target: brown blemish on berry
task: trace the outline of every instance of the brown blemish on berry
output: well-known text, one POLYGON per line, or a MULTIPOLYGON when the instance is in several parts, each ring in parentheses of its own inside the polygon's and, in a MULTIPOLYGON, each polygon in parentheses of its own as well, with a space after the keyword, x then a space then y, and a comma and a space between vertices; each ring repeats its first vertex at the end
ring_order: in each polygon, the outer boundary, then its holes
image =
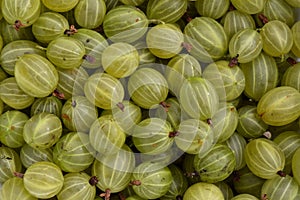
POLYGON ((62 114, 61 118, 62 116, 62 118, 67 120, 70 121, 72 119, 66 114, 62 114))

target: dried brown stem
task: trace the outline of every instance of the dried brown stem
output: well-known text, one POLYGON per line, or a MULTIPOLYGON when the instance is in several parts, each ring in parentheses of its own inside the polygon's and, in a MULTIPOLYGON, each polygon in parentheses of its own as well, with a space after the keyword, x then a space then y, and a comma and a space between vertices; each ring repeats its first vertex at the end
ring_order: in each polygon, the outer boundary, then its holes
POLYGON ((13 173, 15 177, 23 178, 24 176, 24 174, 19 172, 15 172, 13 173))
POLYGON ((261 198, 263 200, 268 200, 267 194, 263 194, 261 198))
POLYGON ((84 54, 83 59, 90 63, 94 63, 95 62, 95 58, 89 55, 85 55, 84 54))
POLYGON ((71 24, 70 29, 65 30, 64 33, 64 34, 68 36, 73 35, 79 31, 74 27, 76 26, 72 25, 71 24))
POLYGON ((193 172, 186 172, 183 174, 187 177, 190 177, 191 178, 199 176, 199 173, 195 171, 193 172))
POLYGON ((287 174, 282 171, 278 171, 277 174, 282 177, 285 177, 286 175, 287 174))
POLYGON ((297 61, 291 57, 289 57, 285 60, 291 65, 292 65, 292 66, 297 64, 297 61))
POLYGON ((125 108, 124 104, 122 102, 118 102, 120 103, 117 103, 117 107, 123 112, 124 112, 124 108, 125 108))
POLYGON ((96 176, 92 176, 89 181, 89 183, 90 185, 95 186, 98 182, 98 180, 96 176))
POLYGON ((171 105, 165 102, 161 102, 160 105, 164 108, 167 113, 168 111, 168 109, 171 105))
POLYGON ((269 22, 268 18, 264 15, 263 14, 259 14, 258 16, 262 23, 265 24, 269 22))
POLYGON ((23 23, 19 20, 16 20, 13 26, 15 29, 15 30, 19 31, 20 28, 26 25, 22 24, 23 23))
POLYGON ((233 67, 237 65, 238 65, 238 60, 239 54, 236 55, 238 56, 233 57, 230 61, 228 65, 229 67, 233 67))
POLYGON ((141 185, 141 181, 139 180, 135 180, 131 181, 129 185, 141 186, 139 185, 141 185))
POLYGON ((58 98, 59 99, 65 99, 65 95, 57 89, 55 89, 52 94, 54 96, 58 98))
POLYGON ((186 42, 183 42, 182 45, 184 49, 186 49, 187 52, 191 52, 192 48, 192 45, 186 42))
POLYGON ((103 193, 98 196, 103 197, 104 197, 105 200, 110 200, 110 197, 111 193, 110 189, 106 189, 105 193, 103 193))
POLYGON ((174 131, 169 133, 169 138, 172 138, 179 135, 179 132, 178 131, 174 131))

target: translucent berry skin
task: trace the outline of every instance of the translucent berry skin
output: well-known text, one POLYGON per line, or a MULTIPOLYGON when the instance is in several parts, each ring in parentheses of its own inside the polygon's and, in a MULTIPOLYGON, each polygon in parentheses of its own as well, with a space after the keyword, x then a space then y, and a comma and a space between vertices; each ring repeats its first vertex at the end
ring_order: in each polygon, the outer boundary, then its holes
POLYGON ((55 164, 51 162, 46 161, 43 161, 32 164, 25 172, 23 178, 24 182, 24 186, 25 188, 31 195, 35 197, 44 199, 53 197, 59 193, 63 186, 64 179, 63 174, 60 168, 55 164))
POLYGON ((296 120, 300 115, 300 94, 298 90, 289 86, 281 86, 273 89, 266 93, 259 101, 257 107, 257 112, 258 114, 266 124, 276 126, 281 126, 286 125, 296 120))
POLYGON ((248 167, 252 173, 261 178, 266 179, 270 179, 275 177, 278 176, 278 172, 283 170, 284 169, 285 161, 285 157, 283 152, 277 144, 270 140, 263 138, 259 138, 257 139, 252 140, 246 145, 245 152, 245 160, 248 167))

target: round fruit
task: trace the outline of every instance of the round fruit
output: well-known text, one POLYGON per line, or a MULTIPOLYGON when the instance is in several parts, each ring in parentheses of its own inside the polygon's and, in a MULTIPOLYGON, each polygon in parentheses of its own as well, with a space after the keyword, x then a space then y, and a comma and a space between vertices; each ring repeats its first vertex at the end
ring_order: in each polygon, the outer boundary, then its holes
POLYGON ((59 139, 61 137, 62 133, 62 124, 60 120, 56 115, 43 112, 45 113, 40 113, 31 117, 25 124, 23 132, 23 136, 26 143, 35 148, 41 148, 43 149, 52 147, 59 139))
POLYGON ((289 86, 293 87, 299 91, 300 93, 300 63, 298 63, 294 65, 289 67, 285 72, 281 80, 281 85, 284 86, 289 86))
POLYGON ((11 77, 7 78, 0 83, 0 97, 3 102, 9 106, 15 109, 23 109, 29 107, 34 101, 34 97, 27 94, 22 90, 21 89, 17 83, 15 77, 11 77))
POLYGON ((38 200, 37 198, 32 196, 25 188, 24 186, 23 179, 18 177, 13 177, 9 179, 2 185, 2 187, 0 191, 0 196, 1 200, 38 200))
POLYGON ((291 30, 288 26, 287 24, 278 20, 273 20, 264 25, 261 30, 260 33, 262 37, 263 43, 263 50, 268 54, 274 57, 279 57, 283 58, 284 54, 287 54, 291 49, 293 45, 293 35, 291 30))
POLYGON ((298 190, 299 187, 296 181, 291 176, 287 175, 283 177, 279 176, 278 176, 268 180, 266 180, 262 187, 261 192, 261 196, 263 196, 273 200, 278 200, 293 199, 296 197, 298 190))
MULTIPOLYGON (((2 66, 1 65, 0 72, 0 82, 7 78, 8 78, 8 74, 4 71, 2 66)), ((0 57, 0 59, 1 59, 1 58, 0 57)))
POLYGON ((97 177, 98 181, 96 186, 100 189, 106 193, 104 196, 111 193, 116 193, 121 191, 125 189, 129 185, 132 171, 134 170, 135 164, 135 159, 134 154, 130 148, 125 144, 119 151, 114 154, 106 155, 102 155, 97 157, 92 166, 91 173, 92 175, 97 177))
POLYGON ((224 30, 227 35, 229 40, 231 39, 234 34, 241 30, 246 29, 252 29, 254 30, 256 28, 254 19, 253 18, 250 14, 247 14, 242 12, 238 10, 234 10, 227 12, 227 13, 224 18, 224 30))
POLYGON ((238 110, 239 117, 237 129, 237 132, 241 135, 246 138, 256 138, 260 137, 267 131, 268 127, 268 126, 257 113, 257 107, 253 105, 247 105, 240 107, 238 110))
POLYGON ((121 107, 117 106, 115 106, 111 109, 113 117, 119 125, 124 131, 127 135, 131 135, 132 133, 132 128, 141 121, 142 117, 142 115, 141 108, 134 104, 133 102, 124 100, 122 103, 122 105, 121 107))
POLYGON ((300 163, 299 165, 300 161, 299 163, 300 159, 300 148, 298 148, 294 154, 292 160, 292 172, 294 176, 293 177, 298 184, 300 185, 300 163))
POLYGON ((154 115, 152 116, 160 118, 169 122, 174 130, 178 130, 178 128, 180 123, 183 118, 181 111, 181 107, 177 99, 178 98, 172 97, 165 100, 166 107, 162 106, 158 107, 155 111, 154 115))
POLYGON ((183 197, 183 200, 205 200, 209 199, 220 200, 224 200, 224 197, 222 191, 215 185, 210 183, 200 182, 190 186, 186 191, 183 197))
POLYGON ((40 98, 45 97, 52 93, 55 89, 58 83, 58 74, 54 65, 48 60, 44 57, 37 54, 26 54, 19 58, 20 59, 16 62, 15 69, 15 77, 19 87, 26 93, 31 96, 40 98))
POLYGON ((274 138, 273 141, 278 144, 279 147, 281 148, 285 155, 286 160, 285 165, 284 172, 288 174, 290 174, 292 166, 292 158, 297 149, 300 147, 300 135, 298 132, 294 131, 284 131, 274 138))
POLYGON ((162 197, 159 199, 165 200, 169 200, 181 198, 182 199, 184 193, 188 187, 188 182, 186 176, 185 176, 180 168, 173 164, 168 166, 168 167, 172 173, 173 179, 172 183, 168 192, 162 197))
POLYGON ((140 164, 135 168, 131 177, 131 181, 132 187, 135 193, 139 196, 146 199, 155 199, 161 197, 167 193, 172 183, 173 177, 172 179, 172 174, 169 168, 162 166, 160 163, 144 162, 140 164))
POLYGON ((131 43, 138 40, 146 33, 148 24, 148 20, 146 16, 142 11, 135 7, 126 5, 121 5, 123 6, 118 6, 112 9, 105 15, 103 23, 103 29, 105 34, 111 41, 116 42, 124 42, 131 43))
POLYGON ((245 77, 242 71, 238 66, 234 66, 230 67, 229 65, 229 61, 224 60, 220 60, 215 62, 208 65, 204 70, 202 76, 204 78, 213 84, 216 90, 221 101, 229 101, 233 100, 237 98, 241 95, 244 90, 245 86, 245 77))
POLYGON ((180 53, 183 47, 184 37, 182 31, 176 26, 173 24, 167 23, 165 24, 159 24, 153 27, 147 32, 146 39, 147 46, 151 53, 156 56, 160 58, 166 59, 171 58, 180 53))
POLYGON ((251 61, 257 57, 261 52, 263 45, 262 38, 260 34, 255 30, 248 28, 239 31, 233 35, 229 43, 229 52, 231 57, 237 59, 239 63, 246 63, 251 61))
POLYGON ((234 194, 233 196, 233 192, 230 186, 225 181, 221 181, 221 182, 214 183, 214 185, 216 185, 221 191, 222 192, 225 199, 229 199, 233 198, 234 194))
POLYGON ((23 136, 23 129, 26 122, 29 118, 26 114, 20 111, 16 110, 11 110, 13 111, 7 111, 4 113, 0 115, 0 139, 1 143, 11 148, 17 148, 22 146, 25 142, 23 136))
POLYGON ((293 45, 291 51, 298 57, 300 57, 300 35, 299 37, 300 29, 300 21, 296 22, 295 23, 292 27, 291 29, 293 37, 293 45))
POLYGON ((21 172, 22 168, 22 164, 20 160, 19 154, 13 149, 8 147, 2 147, 4 146, 0 147, 0 183, 2 183, 11 178, 14 177, 14 173, 17 172, 21 172))
POLYGON ((144 3, 146 1, 144 0, 120 0, 123 4, 128 5, 134 6, 138 6, 144 3))
POLYGON ((219 105, 219 97, 217 92, 213 84, 206 79, 199 77, 189 77, 183 84, 180 91, 180 98, 179 100, 184 111, 190 116, 196 119, 207 120, 211 119, 213 115, 217 112, 219 105))
POLYGON ((277 66, 274 58, 270 56, 263 52, 261 54, 250 62, 241 64, 240 67, 242 70, 244 74, 245 78, 245 85, 244 94, 248 97, 256 101, 257 101, 267 92, 272 89, 276 87, 278 79, 278 68, 277 66))
POLYGON ((85 48, 83 43, 80 41, 72 37, 68 37, 64 36, 66 37, 59 37, 53 40, 49 43, 47 47, 46 54, 47 57, 55 66, 67 69, 75 68, 80 66, 85 58, 84 56, 86 52, 85 53, 85 48))
POLYGON ((179 54, 175 56, 168 62, 167 66, 168 66, 165 71, 165 76, 168 83, 170 92, 174 94, 175 94, 175 96, 179 97, 179 95, 180 89, 183 83, 188 77, 201 76, 202 72, 202 69, 199 62, 192 56, 188 54, 179 54))
POLYGON ((153 155, 162 153, 167 150, 171 147, 174 141, 174 137, 172 134, 174 133, 170 123, 169 122, 159 118, 147 118, 139 123, 133 128, 132 135, 132 139, 135 146, 138 150, 142 153, 153 155))
POLYGON ((296 17, 295 13, 294 12, 294 8, 287 3, 287 1, 275 0, 267 0, 263 10, 262 9, 262 14, 270 21, 275 20, 279 20, 285 23, 290 27, 295 23, 296 17))
POLYGON ((183 16, 187 9, 187 0, 172 0, 172 4, 169 0, 149 0, 147 6, 147 11, 146 9, 147 16, 151 21, 151 19, 156 20, 160 20, 166 23, 173 23, 177 21, 183 16))
POLYGON ((61 190, 57 195, 57 199, 60 200, 76 200, 74 199, 94 200, 94 199, 96 195, 96 188, 93 182, 95 178, 96 177, 90 177, 87 173, 83 172, 80 172, 76 173, 69 173, 65 175, 64 176, 64 181, 63 186, 61 190))
POLYGON ((146 109, 149 109, 162 103, 166 98, 168 94, 168 85, 166 80, 157 70, 149 68, 141 68, 136 71, 129 77, 128 86, 128 91, 131 99, 139 106, 146 109))
POLYGON ((62 103, 61 100, 54 96, 48 96, 50 97, 38 98, 37 98, 31 106, 31 110, 30 115, 32 116, 39 113, 44 112, 50 113, 54 114, 59 117, 61 116, 62 103))
POLYGON ((235 156, 236 163, 235 168, 235 170, 239 170, 245 167, 246 166, 245 157, 244 153, 245 149, 247 143, 244 137, 240 135, 236 132, 234 133, 233 133, 231 137, 225 141, 227 146, 232 150, 235 156))
POLYGON ((105 155, 117 153, 124 144, 125 142, 126 136, 124 132, 115 120, 114 120, 112 115, 103 115, 94 121, 91 126, 89 132, 89 140, 92 146, 96 151, 102 155, 105 155))
POLYGON ((89 102, 87 98, 83 96, 72 96, 74 97, 69 98, 64 104, 61 111, 61 116, 60 116, 63 123, 70 131, 76 131, 88 133, 90 128, 92 124, 98 117, 98 111, 96 107, 90 102, 89 102))
POLYGON ((195 6, 197 10, 200 15, 206 17, 210 17, 214 19, 218 19, 224 15, 227 11, 229 9, 230 1, 231 0, 221 0, 223 1, 215 0, 199 0, 195 2, 195 6))
POLYGON ((300 1, 298 0, 286 0, 287 3, 294 7, 300 7, 300 1))
POLYGON ((19 58, 25 54, 37 54, 42 56, 45 57, 46 55, 44 51, 40 49, 36 48, 38 44, 32 41, 28 40, 17 40, 10 42, 4 46, 1 52, 1 58, 0 56, 1 62, 1 66, 5 72, 9 74, 14 76, 15 67, 16 63, 19 59, 19 58))
POLYGON ((31 147, 30 145, 26 144, 24 144, 21 149, 20 154, 20 158, 23 166, 27 168, 33 164, 34 163, 42 161, 46 161, 53 162, 53 153, 52 148, 40 149, 31 147))
POLYGON ((260 200, 258 198, 252 195, 248 194, 241 194, 237 195, 230 200, 260 200))
POLYGON ((58 165, 64 172, 80 172, 85 170, 86 169, 93 163, 94 159, 93 155, 89 151, 86 145, 90 145, 89 142, 88 134, 84 133, 76 132, 70 132, 72 133, 68 133, 59 139, 59 140, 55 145, 53 149, 53 159, 54 163, 58 165))
POLYGON ((231 2, 236 9, 242 12, 249 14, 254 14, 258 13, 262 11, 267 1, 268 0, 231 0, 231 2))
POLYGON ((80 0, 76 6, 74 10, 74 16, 76 20, 76 21, 80 26, 85 28, 92 29, 96 28, 101 25, 104 19, 106 12, 106 5, 104 0, 80 0))
POLYGON ((102 54, 102 66, 107 73, 117 78, 123 78, 131 75, 136 70, 139 65, 139 55, 137 49, 133 46, 127 43, 121 42, 117 42, 105 48, 102 54))
POLYGON ((216 113, 213 116, 211 120, 213 125, 212 127, 214 134, 214 139, 215 143, 220 143, 224 142, 230 138, 235 131, 238 124, 239 116, 238 118, 238 113, 236 107, 231 103, 225 103, 227 104, 221 103, 220 107, 216 113))
POLYGON ((82 63, 81 66, 86 68, 93 69, 99 68, 101 66, 102 58, 102 54, 104 50, 108 47, 108 42, 106 38, 96 31, 94 30, 83 28, 81 28, 77 30, 76 34, 70 35, 74 38, 81 41, 84 45, 85 46, 86 56, 92 58, 93 62, 89 62, 91 61, 85 59, 82 63))
POLYGON ((183 151, 190 154, 199 154, 203 155, 207 153, 212 147, 214 144, 214 134, 213 130, 210 125, 204 122, 197 119, 188 119, 180 122, 178 130, 178 134, 175 138, 175 142, 178 147, 183 151))
POLYGON ((2 0, 2 6, 1 4, 2 14, 4 18, 9 24, 13 24, 16 30, 17 30, 22 27, 27 27, 33 24, 38 18, 40 14, 41 2, 40 0, 2 0))
POLYGON ((24 174, 23 180, 25 189, 33 196, 37 198, 40 198, 45 199, 53 197, 59 193, 63 186, 64 179, 63 174, 61 170, 58 166, 51 162, 45 161, 40 161, 42 162, 37 162, 28 167, 24 174))
POLYGON ((67 69, 57 68, 59 79, 57 87, 57 91, 62 94, 63 99, 69 100, 72 96, 84 96, 84 85, 87 80, 89 77, 88 73, 86 71, 83 67, 79 67, 81 68, 77 68, 67 69))
POLYGON ((100 108, 105 109, 111 109, 116 105, 123 101, 124 96, 125 94, 123 86, 119 80, 110 75, 106 73, 96 73, 89 77, 84 86, 84 93, 87 98, 91 103, 100 108))
POLYGON ((64 35, 69 28, 69 23, 67 19, 61 14, 54 12, 43 12, 39 17, 36 22, 32 25, 32 31, 35 37, 38 41, 42 43, 47 44, 53 40, 64 35))
POLYGON ((19 40, 28 40, 32 41, 35 40, 34 35, 33 35, 31 26, 19 29, 18 31, 10 24, 5 20, 1 20, 0 23, 1 33, 4 45, 14 41, 19 40))
POLYGON ((223 57, 227 51, 228 47, 228 38, 224 30, 223 26, 213 19, 208 17, 196 17, 187 24, 184 29, 184 34, 186 37, 186 43, 191 45, 190 50, 191 55, 198 59, 199 61, 207 63, 211 63, 212 61, 217 60, 223 57))
POLYGON ((267 124, 275 126, 280 126, 288 124, 296 120, 300 115, 300 95, 299 91, 294 88, 287 86, 281 86, 271 90, 265 94, 263 96, 259 101, 257 107, 257 112, 264 122, 267 124))
POLYGON ((46 55, 44 51, 37 48, 36 47, 38 44, 34 42, 27 40, 17 40, 10 42, 6 45, 3 48, 1 52, 1 66, 5 72, 9 74, 14 76, 16 63, 19 59, 19 58, 25 54, 38 54, 45 57, 46 55))
POLYGON ((246 163, 251 172, 257 176, 266 179, 270 179, 275 177, 279 175, 276 174, 279 173, 283 170, 285 163, 285 157, 283 152, 277 144, 272 141, 269 140, 264 138, 257 138, 259 139, 254 139, 249 142, 246 146, 245 151, 245 157, 246 163))
POLYGON ((194 166, 196 171, 199 175, 201 181, 209 183, 214 183, 225 180, 232 173, 235 168, 236 164, 235 156, 233 152, 230 148, 225 145, 221 144, 217 144, 211 148, 206 154, 201 154, 201 153, 195 156, 194 162, 194 166))
POLYGON ((56 12, 64 12, 68 11, 72 9, 76 6, 79 1, 80 0, 67 0, 69 1, 61 0, 41 0, 44 6, 45 6, 49 9, 56 12))
POLYGON ((247 166, 240 170, 236 171, 233 177, 233 186, 234 190, 238 192, 240 194, 246 193, 254 196, 258 198, 261 198, 261 188, 265 181, 265 179, 263 179, 255 175, 249 170, 247 166))

